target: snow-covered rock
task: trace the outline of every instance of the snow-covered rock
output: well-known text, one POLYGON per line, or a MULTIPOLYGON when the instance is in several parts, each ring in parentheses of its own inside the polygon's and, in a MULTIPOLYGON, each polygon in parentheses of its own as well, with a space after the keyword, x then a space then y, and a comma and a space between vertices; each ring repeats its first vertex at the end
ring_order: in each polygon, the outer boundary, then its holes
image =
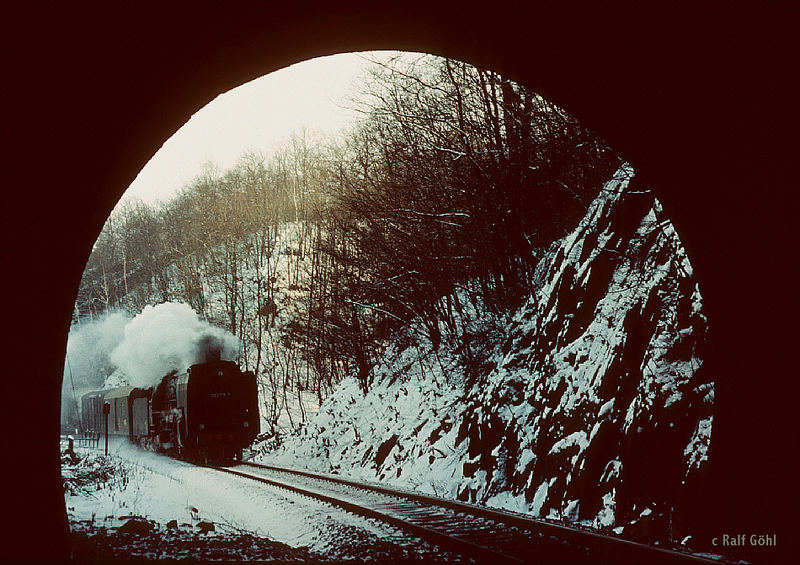
POLYGON ((643 513, 653 514, 648 538, 676 537, 674 518, 682 517, 680 505, 688 489, 701 478, 711 431, 713 384, 702 370, 702 352, 707 326, 690 263, 673 228, 650 192, 629 188, 633 172, 625 166, 606 185, 576 230, 556 245, 540 268, 541 288, 516 315, 496 367, 482 386, 472 388, 459 439, 469 440, 471 454, 489 476, 482 488, 460 492, 461 496, 491 504, 501 492, 505 501, 509 492, 523 500, 533 514, 581 520, 608 528, 636 522, 643 513), (546 499, 541 501, 541 484, 548 483, 546 499))
POLYGON ((707 328, 701 297, 682 244, 652 192, 632 187, 633 170, 624 165, 603 188, 574 232, 554 244, 536 269, 537 288, 512 318, 505 339, 489 357, 484 373, 466 376, 453 348, 408 345, 391 347, 374 370, 375 384, 365 395, 353 379, 344 380, 312 420, 297 433, 283 437, 279 448, 263 446, 257 458, 275 463, 338 473, 366 480, 383 481, 442 496, 472 501, 538 516, 573 521, 650 540, 685 537, 692 527, 693 495, 702 485, 712 427, 713 379, 701 369, 707 328))

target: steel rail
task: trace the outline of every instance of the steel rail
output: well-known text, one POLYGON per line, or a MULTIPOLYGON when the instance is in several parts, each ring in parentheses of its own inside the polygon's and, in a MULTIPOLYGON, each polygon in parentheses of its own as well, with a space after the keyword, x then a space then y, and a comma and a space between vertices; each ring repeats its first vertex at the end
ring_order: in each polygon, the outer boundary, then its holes
POLYGON ((443 498, 344 479, 340 477, 249 462, 244 462, 243 465, 345 485, 351 487, 415 501, 431 506, 441 507, 503 523, 521 529, 535 532, 592 548, 604 563, 641 563, 670 565, 689 564, 709 564, 720 565, 723 561, 658 547, 626 539, 519 515, 510 512, 443 498))
POLYGON ((374 518, 405 530, 422 539, 437 545, 443 549, 474 558, 479 562, 518 564, 524 563, 520 559, 498 552, 484 546, 426 527, 368 507, 360 505, 318 492, 256 475, 249 474, 226 467, 210 467, 216 470, 256 481, 328 503, 341 508, 349 512, 369 518, 374 518))

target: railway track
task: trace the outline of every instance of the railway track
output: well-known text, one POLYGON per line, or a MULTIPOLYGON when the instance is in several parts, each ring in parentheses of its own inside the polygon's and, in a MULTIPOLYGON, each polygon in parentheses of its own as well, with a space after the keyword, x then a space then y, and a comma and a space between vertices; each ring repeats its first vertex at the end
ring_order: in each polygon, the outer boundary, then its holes
POLYGON ((213 467, 219 471, 239 476, 324 501, 353 513, 387 522, 444 549, 472 559, 478 563, 507 564, 528 563, 571 564, 593 563, 646 564, 720 564, 717 561, 608 536, 479 506, 312 473, 246 462, 234 467, 213 467))

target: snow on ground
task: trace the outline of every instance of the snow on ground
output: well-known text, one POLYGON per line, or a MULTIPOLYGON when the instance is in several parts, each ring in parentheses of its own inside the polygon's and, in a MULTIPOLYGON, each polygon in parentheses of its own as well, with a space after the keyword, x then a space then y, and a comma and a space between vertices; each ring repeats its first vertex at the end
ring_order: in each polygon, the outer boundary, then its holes
POLYGON ((328 473, 338 473, 367 482, 383 482, 425 493, 451 498, 456 498, 457 478, 461 477, 461 465, 466 453, 466 443, 454 448, 458 428, 454 419, 465 410, 460 386, 454 386, 445 379, 444 374, 454 369, 455 359, 446 357, 444 350, 438 357, 411 347, 398 352, 392 347, 383 364, 374 369, 379 374, 393 370, 394 378, 381 379, 365 395, 354 378, 345 379, 323 404, 318 414, 295 434, 283 436, 281 448, 272 450, 270 443, 256 448, 254 460, 276 465, 328 473), (397 372, 397 367, 405 368, 402 374, 397 372))
POLYGON ((349 514, 332 506, 278 489, 139 449, 123 441, 112 441, 108 457, 103 457, 103 449, 75 448, 82 462, 62 465, 62 474, 66 484, 65 503, 74 540, 84 544, 86 532, 106 540, 109 532, 118 534, 107 543, 112 546, 131 545, 123 535, 131 518, 152 525, 162 536, 179 530, 189 534, 189 541, 177 542, 154 553, 152 545, 139 550, 139 556, 181 557, 180 548, 188 544, 192 547, 216 537, 218 544, 245 536, 250 547, 262 539, 277 542, 261 553, 243 554, 250 558, 274 558, 275 547, 281 548, 280 558, 324 560, 385 557, 392 561, 417 558, 419 550, 426 559, 436 561, 449 557, 418 540, 407 541, 404 547, 396 547, 397 540, 406 537, 396 529, 376 521, 349 514), (213 523, 213 531, 197 535, 213 523))

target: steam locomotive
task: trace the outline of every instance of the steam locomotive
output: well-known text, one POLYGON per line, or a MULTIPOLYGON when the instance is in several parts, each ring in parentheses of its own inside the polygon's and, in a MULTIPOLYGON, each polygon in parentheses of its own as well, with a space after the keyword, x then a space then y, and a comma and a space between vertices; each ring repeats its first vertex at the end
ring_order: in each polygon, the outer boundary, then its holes
POLYGON ((104 405, 108 413, 108 435, 127 437, 133 442, 174 456, 199 462, 241 460, 243 449, 251 444, 260 430, 256 379, 252 371, 242 372, 236 363, 219 359, 193 365, 184 373, 173 372, 165 376, 158 385, 152 388, 138 388, 126 386, 108 390, 91 392, 82 396, 82 414, 84 429, 90 432, 105 433, 104 405))

